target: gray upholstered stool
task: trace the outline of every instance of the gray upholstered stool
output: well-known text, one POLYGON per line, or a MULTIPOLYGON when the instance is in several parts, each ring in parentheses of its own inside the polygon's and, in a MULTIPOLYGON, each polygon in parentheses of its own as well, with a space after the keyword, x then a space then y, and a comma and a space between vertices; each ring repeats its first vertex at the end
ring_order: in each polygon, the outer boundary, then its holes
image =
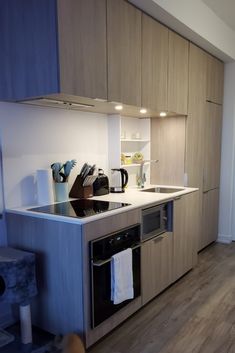
POLYGON ((35 254, 16 249, 5 247, 0 247, 0 302, 5 302, 13 304, 20 304, 21 336, 23 345, 24 344, 32 343, 32 330, 31 323, 30 302, 30 298, 36 295, 37 291, 35 271, 35 254))

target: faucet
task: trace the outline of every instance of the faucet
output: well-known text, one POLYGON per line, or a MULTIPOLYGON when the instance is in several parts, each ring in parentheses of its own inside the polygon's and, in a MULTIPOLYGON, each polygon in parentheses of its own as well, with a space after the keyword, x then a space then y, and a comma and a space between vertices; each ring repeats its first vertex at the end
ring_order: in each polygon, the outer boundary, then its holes
POLYGON ((144 188, 144 184, 146 180, 146 176, 143 170, 144 170, 144 164, 147 162, 152 163, 156 163, 160 160, 144 160, 140 162, 140 173, 139 178, 137 175, 137 184, 140 188, 144 188))

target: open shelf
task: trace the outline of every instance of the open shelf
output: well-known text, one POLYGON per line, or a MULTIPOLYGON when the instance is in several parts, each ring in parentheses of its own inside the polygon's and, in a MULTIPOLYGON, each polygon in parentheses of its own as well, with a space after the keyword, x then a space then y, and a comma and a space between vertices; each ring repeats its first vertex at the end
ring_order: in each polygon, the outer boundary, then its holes
POLYGON ((150 142, 150 140, 146 139, 121 139, 121 142, 141 142, 145 143, 150 142))
MULTIPOLYGON (((123 164, 122 163, 121 168, 136 167, 140 167, 140 163, 133 163, 131 164, 123 164)), ((148 165, 151 163, 149 162, 145 162, 144 165, 148 165)))

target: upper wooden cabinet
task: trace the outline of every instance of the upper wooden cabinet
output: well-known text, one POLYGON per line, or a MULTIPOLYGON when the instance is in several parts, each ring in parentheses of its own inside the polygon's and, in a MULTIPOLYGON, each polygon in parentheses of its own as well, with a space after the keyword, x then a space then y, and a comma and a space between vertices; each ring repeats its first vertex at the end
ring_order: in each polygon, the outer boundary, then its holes
POLYGON ((206 105, 206 114, 204 124, 204 153, 203 176, 203 191, 206 191, 217 188, 219 187, 220 179, 220 168, 221 146, 221 138, 222 116, 222 107, 216 104, 207 102, 206 105))
POLYGON ((106 0, 57 0, 58 12, 58 31, 59 51, 60 73, 60 89, 63 93, 93 98, 100 98, 107 99, 107 80, 106 25, 106 0))
POLYGON ((71 0, 65 1, 61 0, 23 1, 14 0, 10 1, 2 0, 0 6, 0 10, 3 20, 0 21, 0 45, 4 53, 1 57, 0 74, 0 100, 20 100, 39 96, 46 96, 52 94, 63 93, 94 98, 102 98, 107 99, 107 75, 106 70, 107 66, 106 51, 106 0, 71 0))
POLYGON ((187 115, 188 111, 188 78, 189 48, 189 42, 177 34, 169 30, 169 54, 168 61, 169 59, 168 68, 168 102, 167 106, 169 111, 176 112, 183 115, 187 115))
POLYGON ((122 0, 107 0, 107 32, 108 54, 108 100, 112 101, 125 103, 130 105, 141 106, 141 11, 137 9, 133 6, 122 0))
POLYGON ((155 111, 167 109, 167 83, 168 61, 168 28, 162 25, 150 17, 142 13, 142 106, 150 108, 155 111))
POLYGON ((222 104, 223 102, 223 97, 224 75, 224 65, 221 61, 214 57, 209 54, 207 54, 207 90, 206 99, 211 102, 217 103, 218 104, 222 104))

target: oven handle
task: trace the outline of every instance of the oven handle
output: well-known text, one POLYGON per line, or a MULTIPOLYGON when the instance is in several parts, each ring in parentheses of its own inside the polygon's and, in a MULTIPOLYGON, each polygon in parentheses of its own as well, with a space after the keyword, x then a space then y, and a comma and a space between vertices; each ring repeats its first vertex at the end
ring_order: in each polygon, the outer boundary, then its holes
MULTIPOLYGON (((105 260, 99 260, 95 262, 92 261, 92 265, 96 267, 98 267, 102 266, 107 263, 111 262, 111 258, 109 258, 105 260)), ((133 247, 131 247, 132 250, 136 250, 136 249, 141 247, 141 244, 139 244, 133 247)))

